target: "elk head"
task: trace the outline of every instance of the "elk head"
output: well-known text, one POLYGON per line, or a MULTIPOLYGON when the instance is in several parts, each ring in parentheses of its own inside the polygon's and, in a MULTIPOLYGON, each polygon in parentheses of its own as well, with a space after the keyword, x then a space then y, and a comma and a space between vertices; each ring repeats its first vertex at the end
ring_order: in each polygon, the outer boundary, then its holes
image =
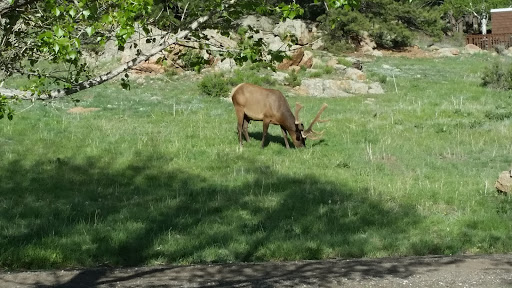
POLYGON ((301 142, 303 147, 305 144, 305 139, 307 138, 315 140, 321 138, 324 131, 317 132, 312 129, 313 125, 318 122, 322 123, 323 122, 327 122, 330 120, 323 120, 319 118, 328 105, 324 103, 318 112, 314 119, 306 130, 304 130, 304 126, 300 120, 299 115, 300 110, 304 107, 299 103, 297 101, 295 109, 295 116, 296 134, 295 136, 297 141, 301 142))

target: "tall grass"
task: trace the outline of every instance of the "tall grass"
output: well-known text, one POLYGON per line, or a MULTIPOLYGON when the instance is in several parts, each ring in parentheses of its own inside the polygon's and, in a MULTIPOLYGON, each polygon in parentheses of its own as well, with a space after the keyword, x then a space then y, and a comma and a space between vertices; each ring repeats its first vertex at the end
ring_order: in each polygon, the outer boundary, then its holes
POLYGON ((261 122, 254 122, 248 127, 252 140, 239 151, 236 133, 236 119, 231 102, 200 96, 196 81, 184 78, 147 78, 133 83, 130 91, 120 90, 118 83, 105 84, 78 94, 79 106, 101 108, 94 112, 78 114, 68 113, 77 103, 69 100, 20 105, 14 121, 1 121, 0 129, 0 267, 7 269, 27 269, 85 267, 103 265, 118 266, 310 259, 338 257, 373 257, 411 255, 512 252, 512 203, 510 196, 498 195, 492 186, 501 170, 509 169, 512 162, 511 93, 480 88, 481 71, 491 56, 478 55, 445 59, 380 58, 364 66, 368 72, 387 76, 386 94, 332 99, 289 96, 289 103, 300 101, 304 106, 302 118, 309 122, 325 100, 329 105, 323 116, 332 120, 317 127, 326 131, 322 140, 308 141, 307 148, 286 150, 278 126, 270 126, 271 139, 265 150, 260 148, 261 122))

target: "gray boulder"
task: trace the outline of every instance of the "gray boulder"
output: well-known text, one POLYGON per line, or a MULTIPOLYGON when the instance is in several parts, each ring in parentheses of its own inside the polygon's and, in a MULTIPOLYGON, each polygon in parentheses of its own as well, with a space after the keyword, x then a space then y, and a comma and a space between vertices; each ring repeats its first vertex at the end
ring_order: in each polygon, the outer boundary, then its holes
POLYGON ((253 15, 249 15, 241 20, 240 24, 245 27, 250 26, 255 30, 259 30, 265 32, 272 32, 274 29, 275 25, 273 21, 270 18, 262 16, 263 17, 257 17, 253 15))
POLYGON ((305 93, 311 96, 318 97, 347 97, 352 95, 342 90, 337 80, 313 79, 306 79, 302 81, 301 86, 301 90, 305 93))
POLYGON ((278 35, 281 37, 285 37, 289 34, 294 36, 298 39, 298 44, 303 45, 310 43, 311 37, 307 27, 305 23, 300 20, 296 20, 286 19, 285 22, 282 22, 276 25, 273 31, 274 35, 278 35))

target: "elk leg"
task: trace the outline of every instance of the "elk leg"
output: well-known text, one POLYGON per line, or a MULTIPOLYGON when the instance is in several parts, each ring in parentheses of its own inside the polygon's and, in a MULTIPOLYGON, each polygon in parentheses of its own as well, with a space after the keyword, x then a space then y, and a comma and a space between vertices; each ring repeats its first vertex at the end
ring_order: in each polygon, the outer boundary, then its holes
POLYGON ((237 120, 237 127, 239 143, 240 147, 242 147, 243 146, 242 141, 242 135, 244 120, 245 115, 243 110, 239 109, 236 110, 237 120))
POLYGON ((262 142, 261 147, 264 148, 265 144, 265 139, 268 129, 270 123, 271 122, 267 120, 263 120, 263 129, 262 142))
POLYGON ((289 145, 287 137, 287 132, 286 130, 282 125, 281 128, 282 133, 285 143, 287 149, 291 148, 289 146, 289 145))
POLYGON ((243 126, 243 131, 246 141, 248 142, 250 141, 248 133, 248 125, 250 120, 246 117, 244 117, 243 126))

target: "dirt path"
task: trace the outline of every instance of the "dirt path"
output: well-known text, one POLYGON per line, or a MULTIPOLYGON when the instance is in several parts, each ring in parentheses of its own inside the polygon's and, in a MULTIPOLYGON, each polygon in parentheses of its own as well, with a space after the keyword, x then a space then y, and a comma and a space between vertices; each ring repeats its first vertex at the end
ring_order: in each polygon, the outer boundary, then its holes
POLYGON ((310 261, 271 263, 182 266, 149 267, 121 269, 102 269, 59 271, 0 272, 0 287, 161 287, 512 287, 512 254, 500 255, 408 257, 398 258, 310 261))

